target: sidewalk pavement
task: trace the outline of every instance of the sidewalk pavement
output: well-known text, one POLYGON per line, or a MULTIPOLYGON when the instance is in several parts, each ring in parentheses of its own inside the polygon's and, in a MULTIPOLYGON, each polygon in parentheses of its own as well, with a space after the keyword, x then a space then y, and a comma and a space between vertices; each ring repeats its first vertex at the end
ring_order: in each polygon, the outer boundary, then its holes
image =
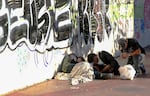
MULTIPOLYGON (((139 77, 137 77, 133 80, 121 80, 117 77, 112 78, 114 79, 104 80, 95 80, 88 83, 76 85, 74 86, 70 85, 69 81, 65 80, 64 81, 60 80, 53 80, 55 79, 45 81, 45 82, 40 83, 26 88, 25 89, 17 90, 6 95, 4 96, 149 96, 150 92, 150 51, 149 51, 146 56, 145 66, 147 70, 147 74, 139 77)), ((125 62, 125 61, 119 59, 119 61, 120 63, 125 62)))

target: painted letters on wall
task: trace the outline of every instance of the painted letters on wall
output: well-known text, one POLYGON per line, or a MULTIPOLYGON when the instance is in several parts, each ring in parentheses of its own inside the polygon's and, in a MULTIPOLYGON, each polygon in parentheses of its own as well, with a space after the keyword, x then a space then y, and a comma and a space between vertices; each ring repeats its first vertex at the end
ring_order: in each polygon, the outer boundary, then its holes
POLYGON ((143 39, 149 38, 147 36, 149 29, 149 8, 148 4, 149 0, 140 1, 142 0, 124 0, 0 0, 0 61, 3 63, 0 63, 0 94, 8 92, 17 89, 32 85, 36 83, 41 82, 47 79, 51 79, 54 75, 58 68, 65 54, 75 53, 79 56, 83 56, 86 57, 88 53, 93 52, 97 52, 101 50, 106 50, 113 53, 117 50, 117 40, 122 37, 131 37, 135 36, 145 46, 149 44, 149 42, 142 42, 143 39), (134 13, 134 5, 136 5, 135 8, 142 11, 136 11, 136 9, 134 13), (144 15, 141 15, 141 13, 144 12, 144 15), (135 21, 137 23, 132 23, 135 21), (134 14, 136 15, 134 18, 134 14))

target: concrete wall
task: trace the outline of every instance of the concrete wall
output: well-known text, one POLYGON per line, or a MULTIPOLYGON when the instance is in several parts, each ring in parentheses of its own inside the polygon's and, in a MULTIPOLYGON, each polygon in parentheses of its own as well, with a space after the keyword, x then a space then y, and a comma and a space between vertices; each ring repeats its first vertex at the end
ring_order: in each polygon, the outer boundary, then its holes
POLYGON ((143 47, 148 47, 146 46, 150 45, 150 38, 149 40, 150 34, 150 8, 149 3, 150 5, 150 0, 135 0, 134 4, 135 6, 134 14, 135 12, 134 19, 134 28, 135 36, 139 42, 140 42, 143 47))
MULTIPOLYGON (((113 54, 116 52, 118 46, 117 44, 117 40, 122 37, 136 37, 140 41, 143 46, 149 45, 148 38, 149 34, 148 29, 149 17, 144 18, 149 12, 149 8, 143 0, 134 0, 136 1, 135 5, 139 5, 135 7, 133 0, 69 0, 0 0, 0 62, 0 77, 1 75, 0 84, 0 94, 1 94, 38 83, 43 81, 47 79, 51 79, 54 75, 62 60, 65 55, 71 53, 75 53, 79 56, 83 56, 86 57, 88 53, 93 52, 97 53, 99 51, 104 50, 108 51, 113 54), (137 10, 139 8, 141 11, 134 12, 134 6, 137 10), (134 18, 134 14, 139 14, 142 16, 136 17, 134 18), (140 12, 144 11, 145 15, 143 17, 140 12), (143 9, 142 4, 145 4, 143 9)), ((149 2, 149 0, 145 0, 145 2, 149 2)))

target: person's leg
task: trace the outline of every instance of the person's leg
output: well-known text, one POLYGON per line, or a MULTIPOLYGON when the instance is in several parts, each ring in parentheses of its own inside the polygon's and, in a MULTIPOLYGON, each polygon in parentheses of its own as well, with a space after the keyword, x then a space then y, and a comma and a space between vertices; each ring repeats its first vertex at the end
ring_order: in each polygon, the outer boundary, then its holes
POLYGON ((142 54, 139 56, 140 68, 142 72, 142 74, 145 74, 146 72, 145 66, 144 66, 145 54, 142 54))
POLYGON ((134 65, 133 64, 133 60, 131 55, 130 57, 128 57, 127 65, 128 64, 134 65))
POLYGON ((132 56, 133 64, 134 69, 135 68, 137 75, 140 73, 140 65, 139 56, 141 55, 135 55, 137 56, 132 56))
POLYGON ((101 73, 99 71, 95 70, 94 69, 94 73, 95 77, 93 78, 97 79, 101 79, 101 73))
POLYGON ((115 76, 116 75, 120 75, 119 70, 118 70, 120 66, 118 62, 115 60, 113 60, 110 65, 112 66, 110 67, 114 70, 112 70, 115 76))
POLYGON ((106 65, 101 71, 101 73, 112 73, 113 71, 113 70, 110 65, 106 65))

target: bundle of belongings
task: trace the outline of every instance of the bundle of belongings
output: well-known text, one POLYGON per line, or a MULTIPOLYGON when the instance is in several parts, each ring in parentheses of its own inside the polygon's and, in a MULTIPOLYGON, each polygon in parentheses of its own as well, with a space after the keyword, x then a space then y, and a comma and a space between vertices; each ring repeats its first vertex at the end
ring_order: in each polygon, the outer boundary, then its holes
POLYGON ((122 79, 133 80, 135 76, 136 72, 132 65, 128 64, 129 65, 120 66, 119 70, 120 74, 120 78, 122 79))
POLYGON ((81 63, 77 63, 73 68, 70 74, 70 78, 71 82, 72 85, 76 85, 80 83, 85 83, 91 81, 93 81, 94 74, 93 67, 87 62, 79 62, 81 63))
MULTIPOLYGON (((58 80, 69 80, 71 85, 76 85, 82 83, 86 83, 94 80, 92 79, 95 79, 95 75, 94 70, 92 64, 88 63, 90 62, 83 61, 78 63, 76 59, 77 59, 77 56, 74 54, 68 54, 70 55, 66 55, 63 60, 61 65, 62 65, 60 69, 62 70, 60 71, 56 74, 54 78, 58 80)), ((135 76, 136 72, 132 65, 130 64, 122 66, 121 65, 118 69, 118 70, 120 74, 120 79, 133 80, 135 76)), ((101 79, 110 79, 114 76, 113 73, 100 73, 100 75, 99 75, 101 79)))
POLYGON ((55 77, 55 79, 62 80, 70 80, 71 85, 76 85, 82 83, 86 83, 90 81, 93 81, 94 74, 92 66, 87 62, 82 62, 75 64, 75 65, 72 69, 70 73, 58 72, 55 77))
POLYGON ((69 54, 65 56, 63 60, 61 65, 62 65, 60 69, 62 69, 56 74, 55 79, 60 80, 70 80, 70 82, 72 85, 76 85, 80 83, 85 83, 93 80, 94 75, 93 68, 89 63, 84 61, 85 62, 76 62, 77 60, 77 56, 74 54, 69 54))

